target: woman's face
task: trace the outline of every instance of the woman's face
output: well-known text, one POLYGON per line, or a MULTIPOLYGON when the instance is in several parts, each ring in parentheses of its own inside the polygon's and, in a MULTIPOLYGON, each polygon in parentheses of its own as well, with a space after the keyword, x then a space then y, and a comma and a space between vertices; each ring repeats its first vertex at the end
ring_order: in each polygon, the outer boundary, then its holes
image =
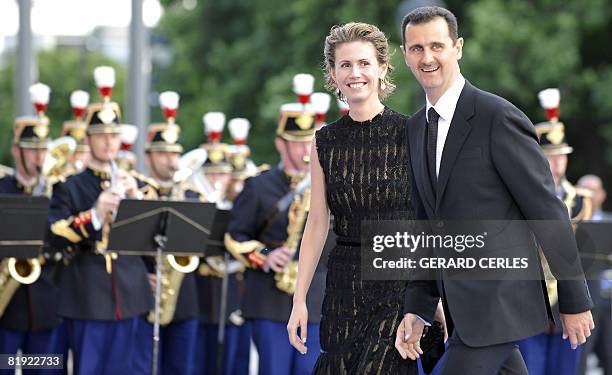
POLYGON ((379 101, 378 94, 380 79, 385 76, 387 69, 387 65, 380 65, 376 57, 376 51, 374 46, 371 42, 357 41, 352 42, 342 43, 336 47, 335 57, 336 59, 334 68, 330 73, 341 93, 346 97, 349 104, 355 104, 372 100, 379 101))

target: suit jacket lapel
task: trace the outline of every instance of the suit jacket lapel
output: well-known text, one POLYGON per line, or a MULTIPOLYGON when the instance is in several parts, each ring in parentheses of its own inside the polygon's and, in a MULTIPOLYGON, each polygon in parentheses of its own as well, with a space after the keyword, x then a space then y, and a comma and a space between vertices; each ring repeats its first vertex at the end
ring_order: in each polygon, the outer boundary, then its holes
POLYGON ((435 206, 437 211, 444 193, 451 171, 463 145, 467 137, 471 130, 471 126, 468 121, 474 115, 474 99, 475 89, 466 80, 465 85, 460 95, 445 143, 441 161, 438 179, 436 202, 435 206))
POLYGON ((413 116, 408 122, 409 130, 408 128, 411 156, 411 161, 418 189, 424 194, 423 201, 429 211, 434 212, 435 198, 428 173, 426 159, 427 161, 426 148, 426 128, 425 109, 423 108, 413 116))

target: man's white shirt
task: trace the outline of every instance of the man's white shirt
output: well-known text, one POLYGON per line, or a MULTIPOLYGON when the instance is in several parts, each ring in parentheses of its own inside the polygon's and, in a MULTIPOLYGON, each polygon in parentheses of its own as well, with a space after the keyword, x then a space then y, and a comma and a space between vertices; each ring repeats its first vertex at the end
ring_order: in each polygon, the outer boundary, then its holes
POLYGON ((433 107, 440 117, 438 121, 438 127, 436 153, 436 177, 439 173, 441 160, 445 143, 456 108, 459 97, 465 84, 465 79, 460 73, 454 82, 440 98, 435 105, 432 105, 428 97, 426 104, 426 114, 428 113, 430 108, 433 107))

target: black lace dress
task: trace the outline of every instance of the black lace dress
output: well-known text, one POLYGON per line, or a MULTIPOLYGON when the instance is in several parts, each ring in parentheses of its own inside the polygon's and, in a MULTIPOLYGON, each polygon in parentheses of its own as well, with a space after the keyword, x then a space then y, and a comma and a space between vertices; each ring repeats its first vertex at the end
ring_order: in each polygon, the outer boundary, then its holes
POLYGON ((338 237, 337 244, 329 254, 327 280, 320 327, 320 341, 322 350, 313 374, 417 374, 416 362, 402 359, 394 346, 396 331, 403 317, 403 299, 406 281, 361 281, 360 254, 361 220, 406 220, 415 218, 411 200, 411 183, 406 126, 407 117, 385 108, 382 113, 365 122, 354 121, 348 115, 316 132, 317 153, 325 176, 327 202, 334 219, 334 231, 338 237))

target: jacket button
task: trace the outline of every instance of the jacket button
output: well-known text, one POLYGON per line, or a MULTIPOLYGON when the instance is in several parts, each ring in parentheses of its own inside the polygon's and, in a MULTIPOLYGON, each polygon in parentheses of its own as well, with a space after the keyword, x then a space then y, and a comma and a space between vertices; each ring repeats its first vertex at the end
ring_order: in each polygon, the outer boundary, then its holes
POLYGON ((439 228, 443 228, 444 226, 444 225, 443 221, 439 221, 437 224, 438 229, 439 228))

